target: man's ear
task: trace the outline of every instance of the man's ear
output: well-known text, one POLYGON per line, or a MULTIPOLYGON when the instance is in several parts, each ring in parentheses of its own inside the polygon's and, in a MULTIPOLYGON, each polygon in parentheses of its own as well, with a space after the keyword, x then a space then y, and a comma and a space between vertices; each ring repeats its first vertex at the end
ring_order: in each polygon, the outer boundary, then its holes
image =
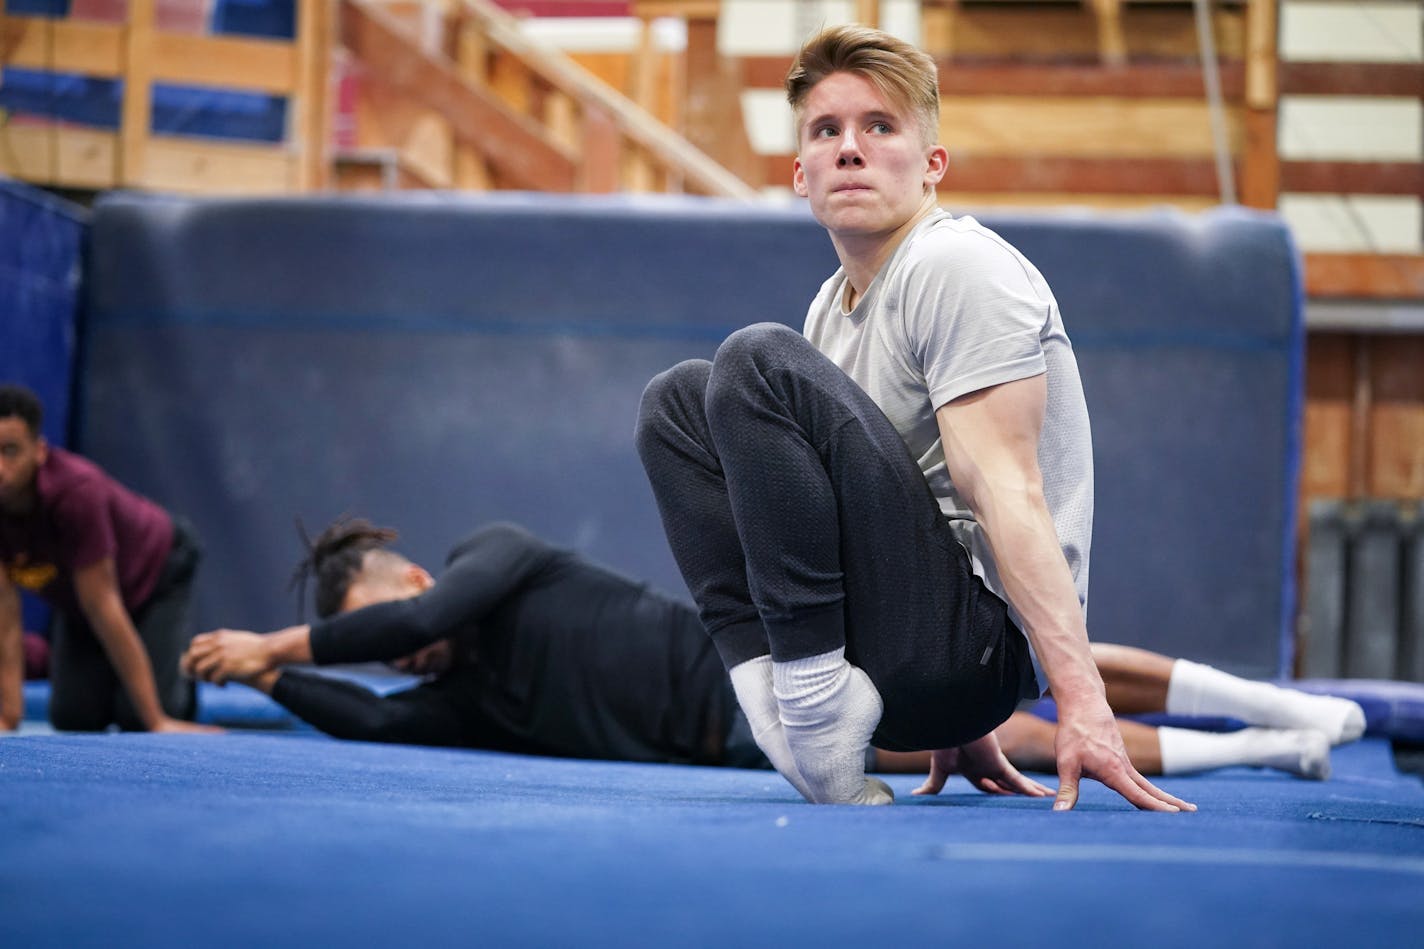
POLYGON ((804 198, 808 196, 808 190, 806 184, 804 170, 798 157, 793 160, 793 190, 799 196, 804 198))
POLYGON ((947 172, 948 158, 947 150, 941 145, 936 144, 928 148, 926 157, 927 163, 925 175, 925 183, 932 188, 938 185, 947 172))
POLYGON ((36 455, 40 464, 44 464, 47 459, 49 447, 47 439, 43 435, 37 436, 37 450, 36 455))

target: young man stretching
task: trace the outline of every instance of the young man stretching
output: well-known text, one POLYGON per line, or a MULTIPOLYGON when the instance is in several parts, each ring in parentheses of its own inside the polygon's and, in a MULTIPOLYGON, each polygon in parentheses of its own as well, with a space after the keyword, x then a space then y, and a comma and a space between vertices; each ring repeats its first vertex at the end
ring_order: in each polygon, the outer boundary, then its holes
POLYGON ((946 172, 947 151, 938 144, 938 88, 933 59, 879 31, 850 25, 823 30, 802 48, 785 82, 798 133, 792 182, 832 241, 842 266, 821 288, 806 317, 804 337, 774 323, 751 326, 728 337, 712 361, 685 362, 652 380, 641 405, 637 439, 672 549, 764 752, 788 780, 813 802, 889 803, 890 789, 864 774, 865 747, 935 750, 925 791, 938 791, 951 764, 1012 793, 1041 794, 1007 765, 992 732, 1021 702, 1039 694, 1029 642, 1059 708, 1056 810, 1073 807, 1083 775, 1101 780, 1139 808, 1170 811, 1193 808, 1143 779, 1128 758, 1089 647, 1085 621, 1093 493, 1089 423, 1075 360, 1052 292, 1033 265, 995 233, 936 207, 936 186, 946 172))

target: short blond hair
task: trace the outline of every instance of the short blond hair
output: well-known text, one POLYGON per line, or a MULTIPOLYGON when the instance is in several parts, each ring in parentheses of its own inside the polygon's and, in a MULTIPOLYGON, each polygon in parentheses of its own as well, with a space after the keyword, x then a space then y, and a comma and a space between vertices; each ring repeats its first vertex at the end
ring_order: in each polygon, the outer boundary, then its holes
POLYGON ((937 143, 939 128, 939 102, 937 68, 933 58, 911 44, 882 31, 859 25, 843 25, 825 28, 810 38, 800 50, 785 80, 786 95, 793 112, 798 143, 800 138, 803 105, 811 90, 831 74, 842 71, 866 78, 891 103, 908 109, 919 121, 926 144, 937 143))

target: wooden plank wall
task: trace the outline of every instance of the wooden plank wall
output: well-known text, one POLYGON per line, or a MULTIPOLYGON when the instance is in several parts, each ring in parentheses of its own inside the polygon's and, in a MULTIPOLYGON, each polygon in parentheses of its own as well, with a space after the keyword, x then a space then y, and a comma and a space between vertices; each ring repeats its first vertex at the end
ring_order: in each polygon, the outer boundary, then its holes
MULTIPOLYGON (((1315 315, 1352 310, 1358 320, 1317 321, 1308 336, 1300 533, 1308 544, 1310 503, 1319 499, 1392 500, 1414 505, 1424 498, 1424 255, 1417 253, 1315 253, 1306 248, 1306 290, 1315 315)), ((1313 46, 1314 57, 1282 59, 1278 77, 1281 95, 1305 102, 1322 95, 1369 104, 1384 101, 1424 108, 1424 63, 1403 53, 1417 36, 1383 44, 1383 52, 1351 62, 1330 42, 1313 46)), ((1424 200, 1424 162, 1382 158, 1356 149, 1351 160, 1289 160, 1281 162, 1281 193, 1332 196, 1342 204, 1359 195, 1391 196, 1397 201, 1424 200)), ((1316 15, 1332 5, 1348 16, 1349 5, 1320 3, 1305 12, 1316 15)), ((1397 3, 1388 10, 1414 14, 1417 31, 1419 8, 1397 3)))
POLYGON ((0 8, 0 63, 9 66, 125 81, 118 130, 74 128, 51 122, 6 121, 0 128, 0 172, 41 185, 86 190, 125 187, 228 194, 285 192, 320 187, 326 182, 329 8, 323 0, 297 0, 298 42, 211 36, 161 29, 155 14, 155 0, 130 0, 126 16, 120 23, 7 15, 0 8), (288 137, 278 145, 219 142, 191 137, 153 134, 150 127, 152 86, 159 82, 257 92, 289 97, 288 137))
POLYGON ((1323 331, 1310 334, 1308 350, 1307 395, 1305 418, 1305 461, 1302 473, 1302 503, 1318 498, 1378 498, 1404 500, 1424 498, 1424 334, 1373 334, 1323 331))

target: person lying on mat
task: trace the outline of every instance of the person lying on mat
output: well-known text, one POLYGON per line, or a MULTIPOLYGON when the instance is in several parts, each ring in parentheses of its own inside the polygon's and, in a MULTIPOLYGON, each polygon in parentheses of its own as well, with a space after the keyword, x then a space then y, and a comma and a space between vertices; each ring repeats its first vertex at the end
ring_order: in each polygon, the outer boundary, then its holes
MULTIPOLYGON (((297 573, 314 578, 318 623, 264 635, 225 629, 197 636, 183 662, 185 671, 214 682, 240 681, 266 692, 309 724, 340 738, 604 759, 770 768, 738 708, 728 680, 693 608, 509 524, 490 525, 454 547, 439 580, 389 547, 396 533, 359 520, 341 520, 319 535, 297 573), (314 660, 321 662, 385 661, 428 680, 408 690, 384 697, 348 681, 285 666, 314 660)), ((1363 721, 1357 705, 1241 680, 1204 666, 1125 647, 1095 646, 1111 700, 1128 712, 1176 711, 1184 714, 1227 715, 1270 726, 1223 735, 1122 722, 1128 750, 1142 771, 1178 773, 1228 765, 1261 765, 1312 777, 1326 776, 1329 741, 1356 738, 1363 721)), ((1052 762, 1054 725, 1026 713, 1015 713, 999 730, 999 741, 1017 767, 1044 768, 1052 762)), ((911 773, 927 769, 930 755, 872 752, 868 769, 911 773)))
MULTIPOLYGON (((1133 647, 1103 643, 1091 643, 1092 657, 1105 685, 1108 703, 1116 716, 1167 714, 1184 717, 1227 718, 1244 722, 1248 727, 1226 733, 1174 726, 1157 727, 1120 717, 1117 723, 1131 762, 1141 773, 1149 775, 1190 774, 1221 767, 1250 766, 1273 768, 1306 778, 1323 779, 1330 777, 1329 747, 1358 739, 1365 731, 1365 715, 1359 703, 1339 697, 1310 694, 1274 684, 1243 679, 1210 666, 1133 647)), ((1017 769, 1052 772, 1057 726, 1029 712, 1017 711, 994 732, 1007 758, 1017 769)), ((899 760, 919 771, 928 765, 928 754, 899 755, 879 751, 877 763, 882 770, 900 770, 899 760)))
POLYGON ((1192 806, 1155 787, 1131 764, 1089 649, 1086 621, 1093 486, 1089 419, 1075 358, 1052 292, 1038 270, 1004 239, 968 217, 954 217, 936 206, 949 159, 939 136, 938 80, 933 58, 891 35, 859 25, 819 31, 798 52, 785 83, 798 139, 791 184, 827 232, 841 264, 811 302, 801 335, 781 324, 759 323, 729 335, 712 359, 683 362, 651 380, 640 407, 636 441, 675 557, 761 747, 780 773, 810 800, 826 803, 890 804, 890 788, 865 773, 865 748, 936 751, 928 789, 935 790, 951 764, 975 763, 1001 789, 1036 794, 1042 789, 1008 769, 993 732, 1021 702, 1041 694, 1034 658, 1058 704, 1056 810, 1074 806, 1081 777, 1098 779, 1139 808, 1175 812, 1192 806))
POLYGON ((0 728, 15 729, 23 713, 23 666, 21 588, 38 595, 54 606, 56 618, 50 660, 50 722, 61 730, 101 730, 116 722, 121 728, 160 731, 217 731, 188 721, 194 711, 194 684, 179 673, 178 661, 191 636, 187 612, 200 549, 191 528, 153 502, 129 490, 87 459, 49 445, 41 433, 43 407, 37 395, 21 385, 0 385, 0 728))

